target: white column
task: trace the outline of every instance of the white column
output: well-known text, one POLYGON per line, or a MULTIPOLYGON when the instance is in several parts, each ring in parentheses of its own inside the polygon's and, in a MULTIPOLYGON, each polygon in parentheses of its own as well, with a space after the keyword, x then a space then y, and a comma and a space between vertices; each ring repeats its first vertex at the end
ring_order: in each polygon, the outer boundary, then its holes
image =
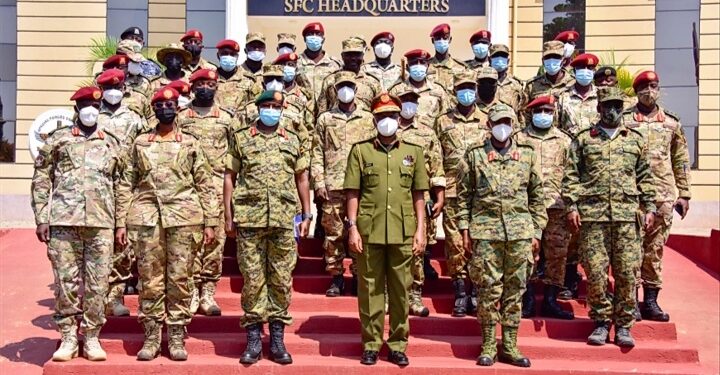
POLYGON ((486 12, 488 20, 488 31, 490 31, 492 35, 492 41, 493 43, 509 45, 510 11, 510 7, 509 0, 487 0, 486 5, 486 12))
MULTIPOLYGON (((245 39, 248 32, 247 7, 247 1, 230 0, 226 0, 226 38, 235 40, 243 47, 245 39)), ((243 48, 241 48, 239 61, 243 61, 245 58, 243 48)))

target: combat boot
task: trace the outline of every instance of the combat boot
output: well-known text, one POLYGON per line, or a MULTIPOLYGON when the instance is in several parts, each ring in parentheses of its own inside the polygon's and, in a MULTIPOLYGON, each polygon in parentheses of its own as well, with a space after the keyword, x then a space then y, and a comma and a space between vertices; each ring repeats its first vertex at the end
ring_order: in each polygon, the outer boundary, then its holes
POLYGON ((256 323, 245 327, 247 336, 247 345, 245 350, 242 354, 239 362, 245 364, 253 364, 258 362, 262 357, 262 344, 261 339, 262 323, 256 323))
POLYGON ((291 356, 284 344, 284 332, 285 324, 280 321, 272 321, 269 325, 271 337, 270 338, 270 359, 279 364, 291 364, 293 361, 291 356))
POLYGON ((564 286, 563 290, 558 293, 558 299, 563 300, 569 300, 578 298, 578 292, 579 284, 581 277, 577 269, 577 264, 566 264, 565 271, 565 275, 564 286))
POLYGON ((121 283, 117 284, 110 285, 110 290, 108 294, 108 303, 106 307, 106 315, 119 316, 129 316, 130 312, 128 308, 123 304, 124 300, 123 293, 124 293, 125 285, 121 283))
POLYGON ((666 322, 669 321, 669 314, 665 313, 660 307, 657 302, 657 299, 660 289, 648 287, 644 287, 644 305, 641 311, 642 318, 654 321, 666 322))
POLYGON ((530 360, 526 357, 522 355, 517 346, 517 338, 518 328, 514 327, 502 326, 502 350, 497 358, 501 362, 520 367, 530 367, 531 365, 530 360))
POLYGON ((409 295, 409 310, 410 314, 416 316, 425 317, 429 316, 429 309, 423 304, 422 299, 422 289, 419 285, 412 284, 409 295))
POLYGON ((101 346, 98 336, 100 331, 85 331, 85 340, 83 348, 84 356, 90 361, 104 361, 107 359, 107 355, 101 346))
POLYGON ((635 342, 628 328, 619 328, 616 326, 614 342, 617 346, 622 347, 631 348, 635 346, 635 342))
POLYGON ((357 296, 358 294, 358 279, 357 275, 353 275, 352 278, 351 289, 351 293, 353 296, 357 296))
POLYGON ((184 361, 188 359, 188 354, 185 348, 184 335, 185 337, 185 327, 182 325, 168 325, 168 347, 170 355, 171 360, 178 361, 184 361))
MULTIPOLYGON (((638 322, 643 320, 643 314, 642 314, 639 302, 639 293, 638 288, 636 288, 635 301, 634 311, 633 314, 636 322, 637 321, 638 322)), ((612 297, 608 299, 612 300, 612 297)))
POLYGON ((327 289, 326 294, 327 297, 336 297, 342 295, 344 291, 344 278, 342 274, 333 276, 329 289, 327 289))
POLYGON ((75 324, 65 325, 60 327, 61 337, 61 342, 59 348, 53 353, 52 360, 58 362, 65 362, 77 357, 79 349, 78 347, 77 328, 75 324))
POLYGON ((221 316, 221 310, 214 298, 216 290, 216 282, 207 282, 202 285, 200 300, 200 304, 199 308, 203 311, 205 315, 210 316, 221 316))
POLYGON ((200 305, 199 286, 198 284, 192 284, 191 297, 189 308, 190 309, 190 313, 194 315, 197 311, 200 305))
POLYGON ((467 299, 467 314, 471 315, 475 315, 477 312, 477 290, 474 284, 473 285, 471 289, 471 292, 467 299))
POLYGON ((143 322, 144 333, 145 335, 143 346, 137 355, 137 359, 141 361, 150 361, 159 355, 162 335, 162 324, 154 321, 143 322))
POLYGON ((467 298, 464 281, 461 277, 460 279, 453 280, 453 286, 455 294, 454 308, 453 309, 452 316, 457 317, 462 317, 466 316, 467 308, 467 298))
POLYGON ((482 325, 483 338, 483 342, 480 356, 477 359, 476 364, 480 366, 492 366, 497 359, 497 344, 495 334, 495 324, 491 325, 482 325))
POLYGON ((536 316, 535 301, 535 292, 534 283, 528 281, 526 290, 522 296, 522 309, 521 314, 522 318, 528 318, 536 316))
POLYGON ((574 314, 571 312, 563 310, 561 306, 557 302, 557 295, 560 288, 554 285, 546 285, 544 291, 544 299, 542 304, 541 311, 542 315, 546 317, 550 317, 559 319, 570 320, 574 319, 574 314))
POLYGON ((423 270, 426 280, 438 280, 439 276, 436 270, 432 267, 431 262, 431 251, 429 245, 424 253, 423 260, 423 270))
POLYGON ((610 326, 610 322, 595 322, 595 328, 588 338, 587 340, 587 344, 597 346, 605 345, 608 341, 609 332, 610 326))

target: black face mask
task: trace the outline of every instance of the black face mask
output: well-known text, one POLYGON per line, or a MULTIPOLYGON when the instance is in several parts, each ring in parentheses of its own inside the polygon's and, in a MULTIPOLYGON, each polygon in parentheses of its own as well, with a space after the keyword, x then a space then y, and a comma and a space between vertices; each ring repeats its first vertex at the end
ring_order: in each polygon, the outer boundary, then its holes
POLYGON ((497 87, 496 83, 488 83, 480 81, 478 85, 478 95, 483 101, 487 102, 492 100, 495 96, 497 91, 497 87))
POLYGON ((185 47, 186 50, 191 53, 193 57, 196 57, 200 55, 202 51, 202 47, 201 46, 192 44, 185 47))
POLYGON ((163 124, 168 124, 173 122, 176 116, 176 110, 173 108, 163 108, 159 109, 154 109, 154 112, 157 119, 163 124))
POLYGON ((181 70, 182 66, 182 60, 179 56, 171 55, 165 59, 164 64, 168 71, 172 71, 177 72, 181 70))
POLYGON ((201 87, 194 90, 195 97, 201 101, 204 102, 210 102, 214 100, 214 98, 216 91, 205 87, 201 87))

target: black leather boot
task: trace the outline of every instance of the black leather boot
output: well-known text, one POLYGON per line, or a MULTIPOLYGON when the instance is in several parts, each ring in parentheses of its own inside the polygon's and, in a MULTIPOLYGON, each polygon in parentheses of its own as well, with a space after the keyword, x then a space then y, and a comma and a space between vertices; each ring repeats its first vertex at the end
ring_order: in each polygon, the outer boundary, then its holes
POLYGON ((457 317, 462 317, 466 316, 467 308, 467 298, 464 281, 463 279, 457 279, 453 281, 453 285, 455 296, 454 306, 452 316, 457 317))
POLYGON ((570 320, 574 319, 574 313, 563 310, 561 306, 557 302, 557 294, 559 290, 559 287, 552 285, 546 285, 544 291, 544 298, 541 310, 543 316, 555 318, 559 319, 570 320))
POLYGON ((423 262, 423 269, 426 280, 436 280, 440 277, 437 272, 431 265, 430 258, 431 260, 431 251, 429 245, 424 253, 423 262))
POLYGON ((326 292, 326 297, 333 297, 342 296, 344 289, 344 279, 342 274, 333 276, 332 280, 329 287, 326 292))
POLYGON ((581 278, 577 268, 577 264, 566 264, 565 276, 564 285, 564 289, 558 293, 558 299, 563 300, 569 300, 578 298, 578 289, 581 278))
POLYGON ((279 364, 290 364, 293 362, 290 354, 286 349, 284 343, 284 332, 285 324, 280 321, 273 321, 269 323, 271 336, 270 339, 270 359, 279 364))
POLYGON ((467 314, 473 315, 477 313, 477 290, 474 284, 471 289, 471 292, 467 299, 467 314))
POLYGON ((535 301, 535 295, 534 284, 531 282, 527 284, 527 288, 525 292, 522 297, 522 310, 521 314, 522 318, 528 318, 536 316, 535 301))
POLYGON ((645 319, 655 321, 665 322, 669 321, 669 314, 665 313, 660 307, 657 302, 657 299, 660 289, 648 287, 644 287, 644 305, 641 311, 642 318, 645 319))
POLYGON ((256 363, 261 359, 262 355, 262 344, 261 339, 262 323, 257 323, 252 325, 245 327, 247 334, 247 345, 246 349, 242 354, 239 362, 245 364, 252 364, 256 363))
MULTIPOLYGON (((643 319, 639 303, 639 295, 638 288, 636 288, 635 304, 634 317, 637 322, 642 321, 643 319)), ((609 299, 612 300, 612 298, 609 299)))
POLYGON ((357 275, 353 275, 352 278, 351 290, 351 294, 354 296, 357 296, 358 294, 358 279, 357 275))

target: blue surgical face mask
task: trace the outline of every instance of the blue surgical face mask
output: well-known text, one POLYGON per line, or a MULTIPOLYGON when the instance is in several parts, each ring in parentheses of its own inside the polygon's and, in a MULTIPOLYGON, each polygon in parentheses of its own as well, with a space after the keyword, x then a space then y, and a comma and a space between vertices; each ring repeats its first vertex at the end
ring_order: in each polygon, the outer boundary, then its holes
POLYGON ((427 70, 427 66, 423 64, 417 64, 409 67, 409 71, 411 79, 417 82, 424 80, 426 78, 427 70))
POLYGON ((480 59, 483 59, 487 57, 489 48, 489 45, 484 43, 477 43, 473 45, 472 44, 472 49, 475 56, 476 57, 480 59))
POLYGON ((591 83, 593 82, 594 76, 594 71, 590 69, 584 68, 586 69, 575 69, 575 77, 577 82, 582 86, 587 86, 591 83))
POLYGON ((235 56, 227 55, 223 55, 225 56, 220 56, 219 60, 221 69, 227 72, 230 72, 237 68, 237 64, 238 58, 235 56))
POLYGON ((503 72, 507 70, 508 66, 508 57, 500 56, 496 57, 492 57, 490 61, 491 65, 495 70, 499 72, 503 72))
POLYGON ((545 72, 552 76, 556 75, 561 69, 562 65, 561 66, 562 61, 561 59, 553 58, 549 58, 551 59, 547 59, 543 60, 543 64, 545 72))
POLYGON ((322 37, 318 35, 310 35, 305 38, 305 42, 308 49, 314 52, 318 51, 322 48, 323 42, 323 37, 322 37))
POLYGON ((464 90, 459 90, 456 94, 456 96, 458 100, 458 102, 464 106, 469 106, 475 103, 476 101, 476 90, 470 89, 462 89, 464 90))
POLYGON ((259 108, 259 119, 264 125, 272 127, 278 124, 282 113, 280 109, 268 108, 259 108))
POLYGON ((290 82, 295 79, 296 73, 296 67, 290 66, 284 66, 283 71, 284 74, 283 79, 286 82, 290 82))
POLYGON ((265 53, 262 51, 256 50, 254 50, 247 53, 248 60, 249 59, 256 62, 261 62, 265 57, 265 53))
POLYGON ((434 41, 434 47, 437 52, 443 54, 447 52, 448 51, 450 42, 446 39, 438 39, 434 41))
POLYGON ((541 129, 546 129, 550 128, 553 122, 553 115, 550 113, 544 113, 534 113, 532 119, 534 126, 541 129))

